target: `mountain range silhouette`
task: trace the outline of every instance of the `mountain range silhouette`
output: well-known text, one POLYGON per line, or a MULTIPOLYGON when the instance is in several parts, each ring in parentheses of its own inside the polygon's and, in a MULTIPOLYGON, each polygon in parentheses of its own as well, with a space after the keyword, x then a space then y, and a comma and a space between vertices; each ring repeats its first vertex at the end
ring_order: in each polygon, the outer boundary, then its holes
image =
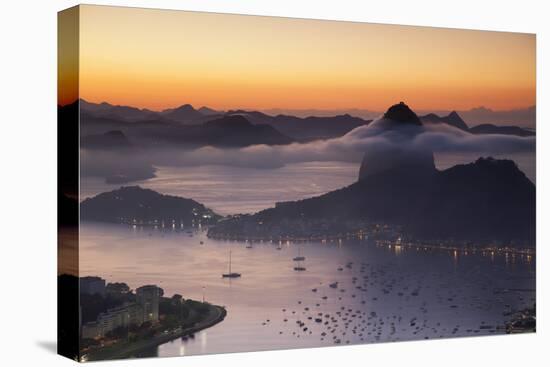
MULTIPOLYGON (((135 138, 142 140, 141 144, 154 142, 159 144, 163 141, 170 144, 205 144, 225 146, 244 146, 258 144, 287 144, 291 142, 302 142, 339 137, 360 126, 367 125, 372 121, 346 114, 331 116, 321 116, 299 117, 283 114, 271 115, 258 111, 237 110, 219 111, 204 106, 198 109, 189 104, 184 104, 176 108, 166 109, 159 112, 127 106, 112 105, 105 102, 98 104, 80 100, 81 135, 94 135, 103 134, 109 131, 121 131, 131 140, 135 138), (258 137, 251 131, 246 132, 248 139, 236 141, 229 137, 225 139, 215 138, 210 140, 210 132, 199 127, 210 121, 222 119, 229 116, 241 116, 246 119, 253 125, 268 125, 278 131, 271 137, 267 137, 264 130, 258 137), (276 137, 277 133, 282 134, 286 138, 276 137)), ((484 124, 470 128, 455 110, 443 117, 433 113, 421 117, 414 123, 442 123, 475 134, 505 134, 521 136, 535 136, 534 131, 515 126, 501 126, 493 124, 484 124)), ((385 112, 396 115, 399 110, 385 112)))
MULTIPOLYGON (((456 166, 440 171, 435 168, 432 151, 423 150, 414 152, 406 151, 395 156, 395 151, 377 151, 372 158, 367 152, 362 164, 358 181, 352 185, 315 197, 297 201, 277 203, 275 207, 247 216, 240 216, 223 221, 211 230, 211 234, 229 233, 236 236, 252 236, 258 230, 269 234, 269 229, 283 228, 285 223, 315 221, 342 222, 362 220, 401 226, 406 234, 428 240, 454 239, 464 241, 482 241, 486 243, 497 241, 508 244, 533 243, 535 239, 535 185, 521 172, 513 161, 490 158, 480 158, 475 162, 456 166), (368 166, 387 159, 382 168, 372 169, 368 166), (262 223, 260 230, 257 223, 262 223)), ((380 124, 386 128, 421 123, 417 116, 403 103, 391 107, 382 119, 391 120, 392 125, 380 124)))

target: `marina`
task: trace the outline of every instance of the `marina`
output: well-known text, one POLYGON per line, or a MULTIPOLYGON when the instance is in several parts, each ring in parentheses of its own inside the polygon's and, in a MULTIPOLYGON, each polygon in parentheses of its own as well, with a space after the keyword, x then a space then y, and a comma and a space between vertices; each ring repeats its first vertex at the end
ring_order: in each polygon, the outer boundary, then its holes
POLYGON ((333 243, 307 242, 297 245, 291 242, 277 243, 257 242, 251 250, 246 242, 216 240, 207 238, 204 230, 193 230, 193 238, 184 231, 144 228, 90 223, 83 226, 81 236, 81 271, 86 274, 103 274, 109 282, 125 278, 130 286, 148 281, 158 283, 167 294, 180 293, 185 298, 198 299, 224 306, 229 313, 223 322, 195 334, 195 338, 177 339, 141 352, 138 356, 157 356, 192 355, 236 351, 245 351, 440 338, 463 336, 505 334, 514 313, 533 307, 535 294, 535 262, 531 253, 508 256, 504 253, 456 253, 445 250, 418 251, 414 248, 382 245, 372 240, 351 239, 333 243), (227 272, 229 250, 233 263, 245 277, 237 279, 219 277, 227 272), (307 271, 292 271, 297 264, 293 258, 298 251, 307 259, 307 271), (110 256, 101 263, 93 259, 108 247, 110 256))

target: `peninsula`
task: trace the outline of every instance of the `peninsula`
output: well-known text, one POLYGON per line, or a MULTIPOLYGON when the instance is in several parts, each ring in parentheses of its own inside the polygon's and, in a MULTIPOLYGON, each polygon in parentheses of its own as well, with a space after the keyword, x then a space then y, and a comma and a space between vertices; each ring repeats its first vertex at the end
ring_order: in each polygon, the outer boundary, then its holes
POLYGON ((133 290, 125 283, 108 283, 97 275, 78 278, 80 293, 81 316, 79 361, 87 361, 136 357, 149 349, 178 338, 194 338, 194 333, 215 325, 223 320, 227 313, 224 307, 184 298, 179 293, 166 298, 163 289, 155 285, 145 285, 133 290))

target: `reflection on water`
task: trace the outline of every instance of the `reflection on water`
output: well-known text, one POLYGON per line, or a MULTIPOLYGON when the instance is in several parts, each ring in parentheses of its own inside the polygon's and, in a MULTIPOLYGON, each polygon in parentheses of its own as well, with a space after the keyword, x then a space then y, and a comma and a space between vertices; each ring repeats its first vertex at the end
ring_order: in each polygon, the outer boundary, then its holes
MULTIPOLYGON (((290 201, 318 195, 349 185, 357 180, 359 163, 325 162, 310 162, 306 163, 291 164, 277 169, 267 169, 221 166, 175 167, 158 167, 157 177, 143 181, 133 183, 162 193, 180 196, 194 199, 223 215, 241 213, 250 213, 259 211, 275 205, 278 201, 290 201)), ((85 198, 106 191, 117 189, 121 185, 109 185, 98 179, 84 178, 81 187, 81 197, 85 198)))
POLYGON ((504 325, 508 312, 533 305, 535 294, 535 260, 526 256, 473 253, 462 251, 419 250, 402 246, 378 246, 366 240, 348 240, 324 243, 285 243, 280 247, 274 243, 253 243, 250 247, 245 243, 211 240, 202 232, 183 230, 157 230, 146 228, 84 223, 81 230, 80 249, 80 275, 99 275, 111 282, 126 281, 133 289, 144 284, 159 284, 168 296, 176 293, 199 301, 204 296, 207 302, 227 306, 228 316, 223 322, 186 340, 179 339, 144 352, 140 356, 167 356, 319 346, 352 343, 376 342, 504 333, 496 327, 504 325), (227 271, 229 248, 232 252, 232 269, 243 274, 240 279, 222 279, 221 274, 227 271), (299 254, 305 257, 303 273, 294 271, 292 258, 299 254))
MULTIPOLYGON (((133 183, 165 194, 175 195, 194 199, 223 215, 241 213, 253 213, 274 206, 276 202, 296 200, 320 195, 349 185, 357 180, 359 169, 359 162, 352 163, 340 162, 309 162, 291 164, 275 169, 265 169, 223 166, 175 167, 158 167, 157 177, 133 183)), ((473 162, 481 155, 477 153, 440 153, 435 156, 437 169, 445 169, 457 164, 473 162)), ((121 185, 109 185, 99 178, 81 177, 81 199, 103 192, 118 189, 121 185)), ((534 153, 523 153, 497 157, 513 159, 528 177, 535 183, 535 162, 534 153)))

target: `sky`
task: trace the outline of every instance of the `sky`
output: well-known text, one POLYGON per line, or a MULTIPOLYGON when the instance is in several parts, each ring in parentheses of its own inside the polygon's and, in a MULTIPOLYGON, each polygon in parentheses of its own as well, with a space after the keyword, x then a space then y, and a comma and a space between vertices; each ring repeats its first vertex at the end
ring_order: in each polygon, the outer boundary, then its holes
MULTIPOLYGON (((497 110, 521 108, 536 105, 535 35, 525 34, 388 25, 175 11, 80 5, 79 30, 79 96, 91 102, 106 102, 158 110, 190 103, 196 107, 205 106, 218 109, 248 108, 253 109, 336 109, 359 108, 381 111, 399 101, 404 101, 415 110, 459 110, 482 106, 497 110)), ((71 101, 72 95, 63 95, 64 85, 72 80, 60 78, 60 105, 71 101)), ((60 60, 71 57, 60 53, 60 60)))
POLYGON ((79 41, 79 7, 73 7, 58 13, 58 104, 63 105, 74 102, 79 97, 79 65, 78 61, 79 41))

